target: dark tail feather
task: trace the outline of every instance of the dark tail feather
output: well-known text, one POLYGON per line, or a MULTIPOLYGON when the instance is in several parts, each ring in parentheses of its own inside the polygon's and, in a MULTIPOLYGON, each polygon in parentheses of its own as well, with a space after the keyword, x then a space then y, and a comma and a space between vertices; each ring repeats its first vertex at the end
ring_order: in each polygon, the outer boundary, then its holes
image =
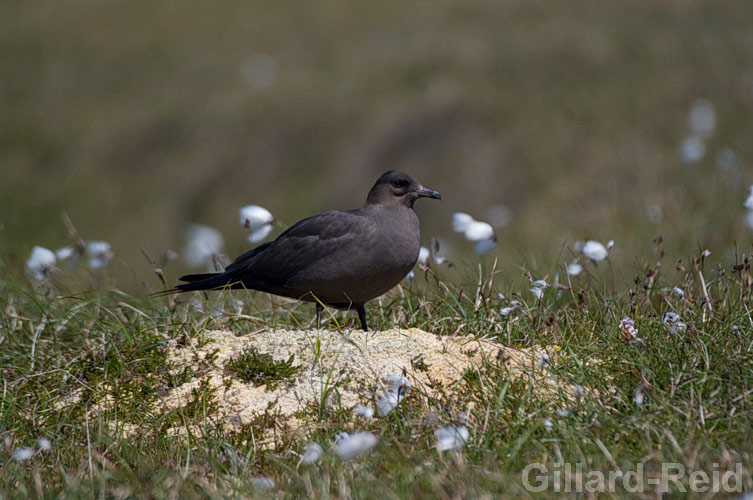
POLYGON ((182 281, 190 283, 201 281, 212 278, 214 278, 221 275, 223 273, 200 273, 196 274, 185 275, 179 278, 181 282, 182 281))
POLYGON ((206 273, 202 274, 185 275, 179 279, 186 282, 176 286, 175 289, 179 291, 210 290, 223 288, 232 286, 234 282, 234 278, 226 273, 206 273))
POLYGON ((171 289, 151 294, 152 297, 159 297, 168 295, 175 293, 199 290, 210 290, 226 288, 232 288, 234 284, 233 278, 224 273, 203 273, 199 274, 185 275, 179 279, 185 282, 177 285, 171 289))

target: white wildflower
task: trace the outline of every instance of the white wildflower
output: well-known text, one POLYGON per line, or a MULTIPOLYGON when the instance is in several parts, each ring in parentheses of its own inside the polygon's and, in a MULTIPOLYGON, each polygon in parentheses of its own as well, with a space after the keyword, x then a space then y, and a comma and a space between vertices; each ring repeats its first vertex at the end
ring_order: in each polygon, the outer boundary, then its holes
POLYGON ((433 238, 431 248, 431 258, 436 264, 441 265, 448 261, 448 254, 449 256, 448 248, 446 242, 436 238, 433 238))
POLYGON ((550 287, 546 280, 537 280, 532 283, 533 288, 534 287, 535 287, 543 289, 550 287))
POLYGON ((568 275, 572 276, 576 276, 582 272, 583 268, 581 264, 576 260, 573 260, 567 267, 567 271, 568 275))
POLYGON ((361 431, 350 434, 343 432, 336 436, 334 448, 336 453, 342 458, 346 460, 351 460, 360 456, 368 452, 378 444, 379 438, 375 435, 369 432, 361 431))
POLYGON ((411 270, 403 279, 404 280, 402 281, 409 282, 414 279, 415 275, 414 271, 411 270))
POLYGON ((549 355, 545 352, 543 352, 539 358, 537 362, 539 366, 539 367, 543 367, 549 364, 549 359, 550 361, 549 355))
POLYGON ((583 246, 581 252, 588 258, 595 261, 601 261, 605 259, 608 255, 608 250, 602 243, 592 240, 588 240, 583 246))
POLYGON ((377 397, 377 403, 378 413, 380 417, 384 416, 397 407, 400 402, 406 395, 410 393, 411 387, 411 383, 406 377, 398 375, 390 375, 383 378, 385 387, 381 394, 377 397))
POLYGON ((511 314, 514 310, 518 309, 521 305, 520 301, 514 300, 509 302, 509 305, 500 309, 500 314, 504 316, 507 316, 511 314))
POLYGON ((639 408, 643 405, 644 401, 644 394, 641 387, 640 386, 635 389, 634 394, 633 401, 635 405, 639 408))
POLYGON ((662 319, 662 323, 666 325, 670 325, 674 324, 679 321, 680 321, 680 317, 677 313, 669 311, 663 314, 662 319))
POLYGON ((249 232, 248 241, 254 243, 261 241, 267 237, 272 230, 273 226, 274 218, 268 210, 262 207, 255 205, 248 205, 241 208, 239 212, 239 217, 241 225, 249 232))
POLYGON ((476 242, 493 239, 494 235, 494 231, 491 225, 485 222, 478 221, 474 221, 465 229, 464 235, 467 240, 476 242))
POLYGON ((397 393, 389 392, 385 392, 378 397, 376 402, 378 410, 379 416, 382 417, 386 415, 399 405, 400 397, 397 393))
POLYGON ((220 232, 216 229, 205 225, 193 224, 186 229, 186 246, 184 252, 184 258, 189 266, 194 267, 207 266, 211 267, 214 257, 221 254, 224 244, 223 238, 220 232))
POLYGON ((252 479, 253 486, 258 490, 263 491, 268 491, 274 489, 275 485, 274 480, 268 477, 264 476, 259 476, 252 479))
POLYGON ((578 402, 582 399, 582 398, 584 394, 584 389, 582 385, 577 384, 573 386, 573 393, 577 403, 578 402))
POLYGON ((662 324, 666 327, 667 331, 670 335, 677 335, 684 332, 687 328, 686 324, 682 321, 680 316, 676 313, 669 311, 663 314, 662 319, 662 324))
POLYGON ((268 210, 258 205, 248 205, 243 207, 239 211, 239 220, 242 226, 246 228, 253 227, 257 227, 274 222, 274 218, 268 210))
POLYGON ((430 252, 428 248, 421 246, 419 250, 419 253, 417 262, 422 265, 427 265, 428 259, 430 255, 430 252))
POLYGON ((634 326, 634 321, 627 317, 623 317, 619 324, 619 328, 627 338, 632 339, 636 339, 638 330, 634 326))
POLYGON ((532 286, 529 291, 532 293, 537 300, 541 300, 543 296, 543 289, 535 286, 532 286))
POLYGON ((311 464, 319 461, 323 453, 323 449, 318 443, 314 442, 309 442, 304 448, 304 453, 301 459, 301 464, 311 464))
POLYGON ((44 437, 40 437, 37 441, 37 446, 40 451, 49 451, 52 449, 52 445, 50 440, 44 437))
POLYGON ((679 155, 682 162, 688 165, 697 163, 705 156, 706 146, 704 139, 696 135, 690 135, 681 142, 679 148, 679 155))
POLYGON ((606 245, 606 249, 609 250, 610 250, 614 247, 615 243, 614 240, 609 240, 606 245))
POLYGON ((466 213, 458 212, 453 214, 453 219, 452 223, 454 232, 464 233, 470 224, 472 224, 474 221, 473 217, 466 213))
POLYGON ((440 265, 447 261, 447 257, 445 256, 439 255, 435 255, 434 257, 433 255, 433 260, 438 264, 440 265))
POLYGON ((638 331, 634 326, 633 320, 627 317, 623 317, 619 324, 619 328, 625 336, 630 342, 635 344, 644 345, 644 340, 636 335, 638 331))
POLYGON ((40 246, 34 246, 30 256, 26 263, 26 273, 32 278, 37 281, 47 281, 50 277, 56 263, 56 258, 55 253, 48 249, 40 246))
POLYGON ((568 417, 572 412, 572 408, 568 407, 569 408, 561 409, 556 411, 557 415, 561 417, 568 417))
POLYGON ((267 224, 256 229, 251 231, 248 236, 248 241, 252 243, 256 243, 261 241, 265 239, 271 232, 273 228, 273 224, 267 224))
POLYGON ((505 307, 500 308, 500 314, 503 316, 507 316, 511 314, 515 309, 514 307, 507 306, 505 307))
POLYGON ((497 246, 497 241, 496 237, 492 237, 494 238, 478 241, 475 245, 474 250, 477 255, 483 255, 487 253, 493 249, 497 246))
POLYGON ((66 246, 61 248, 60 248, 55 251, 56 258, 60 261, 64 261, 65 260, 70 259, 75 255, 76 251, 73 246, 66 246))
POLYGON ((674 288, 673 286, 673 291, 678 297, 683 298, 684 296, 684 291, 678 287, 676 285, 674 288))
POLYGON ((361 404, 357 404, 353 409, 353 413, 355 416, 362 417, 366 419, 371 419, 374 415, 374 411, 373 407, 361 404))
POLYGON ((25 447, 15 449, 12 453, 12 459, 17 462, 23 462, 28 460, 32 458, 35 452, 32 448, 25 447))
POLYGON ((458 212, 453 215, 453 230, 464 234, 465 238, 470 241, 476 242, 475 250, 477 254, 481 255, 487 253, 496 246, 497 241, 494 232, 493 227, 488 223, 474 220, 469 214, 458 212))
POLYGON ((552 420, 548 418, 544 418, 542 422, 546 430, 547 431, 551 432, 553 428, 553 424, 552 420))
POLYGON ((388 375, 383 377, 383 381, 387 389, 387 390, 395 392, 401 391, 403 395, 407 395, 411 389, 411 384, 408 378, 404 376, 398 375, 388 375))
POLYGON ((103 241, 91 241, 86 243, 86 253, 88 260, 88 266, 92 269, 101 269, 108 265, 114 255, 110 243, 103 241))
POLYGON ((743 205, 746 209, 751 210, 753 210, 753 185, 751 185, 749 189, 750 189, 750 192, 748 196, 743 205))
POLYGON ((701 256, 701 257, 705 258, 711 255, 711 251, 707 249, 706 249, 702 251, 701 256))
POLYGON ((468 441, 470 437, 469 431, 465 425, 458 425, 440 428, 435 430, 436 441, 436 447, 438 451, 444 451, 462 448, 468 441))
POLYGON ((666 325, 673 325, 679 321, 680 321, 680 315, 675 312, 669 311, 668 311, 663 314, 660 321, 666 325))
POLYGON ((708 138, 714 131, 716 120, 714 107, 711 102, 705 99, 697 99, 692 103, 688 118, 688 124, 691 131, 701 137, 708 138))
POLYGON ((66 267, 69 268, 73 267, 77 262, 80 256, 78 251, 74 247, 70 246, 66 246, 56 250, 55 253, 58 262, 65 264, 66 267))

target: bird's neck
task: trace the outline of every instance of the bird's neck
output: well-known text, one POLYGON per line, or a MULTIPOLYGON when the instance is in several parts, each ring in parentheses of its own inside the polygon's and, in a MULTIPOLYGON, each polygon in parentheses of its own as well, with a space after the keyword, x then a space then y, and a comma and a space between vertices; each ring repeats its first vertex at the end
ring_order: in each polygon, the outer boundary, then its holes
POLYGON ((365 215, 375 220, 383 221, 385 228, 394 228, 400 231, 418 232, 419 221, 416 212, 412 209, 406 206, 396 205, 367 205, 360 211, 365 215))
POLYGON ((367 203, 360 209, 364 212, 377 213, 392 213, 404 211, 409 212, 407 211, 413 212, 413 204, 408 205, 402 204, 383 204, 367 203))

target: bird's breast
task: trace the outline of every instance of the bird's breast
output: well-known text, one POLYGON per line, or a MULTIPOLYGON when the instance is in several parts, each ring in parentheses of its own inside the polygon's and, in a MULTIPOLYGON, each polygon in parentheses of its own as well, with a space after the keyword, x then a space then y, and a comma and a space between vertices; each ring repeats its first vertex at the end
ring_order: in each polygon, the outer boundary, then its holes
POLYGON ((412 209, 401 209, 399 210, 389 210, 378 215, 377 232, 377 240, 382 251, 371 254, 385 267, 398 269, 405 272, 401 278, 414 266, 417 260, 420 247, 420 230, 418 217, 412 209))

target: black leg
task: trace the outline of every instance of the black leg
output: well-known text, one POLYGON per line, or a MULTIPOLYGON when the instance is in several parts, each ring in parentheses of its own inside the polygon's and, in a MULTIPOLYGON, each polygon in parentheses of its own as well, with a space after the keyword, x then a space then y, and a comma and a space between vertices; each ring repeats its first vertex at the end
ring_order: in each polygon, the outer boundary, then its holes
POLYGON ((323 308, 321 304, 317 302, 316 305, 316 316, 317 330, 321 330, 321 314, 323 310, 323 308))
POLYGON ((365 309, 363 305, 356 307, 356 310, 361 323, 362 329, 367 332, 368 330, 367 324, 366 321, 366 314, 365 309))

